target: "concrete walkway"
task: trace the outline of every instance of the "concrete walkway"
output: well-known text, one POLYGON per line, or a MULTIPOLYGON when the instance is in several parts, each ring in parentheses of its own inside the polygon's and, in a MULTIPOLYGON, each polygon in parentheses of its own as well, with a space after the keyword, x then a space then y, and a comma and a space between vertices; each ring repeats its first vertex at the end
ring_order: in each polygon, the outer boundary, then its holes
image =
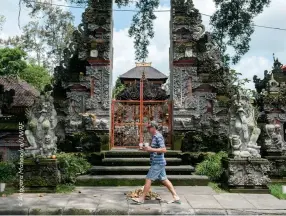
MULTIPOLYGON (((144 205, 136 205, 126 199, 124 193, 135 189, 139 187, 77 187, 75 192, 67 194, 24 194, 23 197, 22 207, 19 206, 20 198, 18 193, 7 197, 0 197, 0 215, 33 215, 37 214, 52 215, 96 215, 181 215, 286 215, 286 200, 280 200, 269 194, 236 194, 224 193, 218 194, 209 187, 201 187, 177 186, 176 189, 182 200, 182 204, 168 204, 161 201, 146 201, 144 205)), ((159 193, 164 200, 170 200, 171 196, 165 188, 161 187, 153 187, 152 191, 159 193)))

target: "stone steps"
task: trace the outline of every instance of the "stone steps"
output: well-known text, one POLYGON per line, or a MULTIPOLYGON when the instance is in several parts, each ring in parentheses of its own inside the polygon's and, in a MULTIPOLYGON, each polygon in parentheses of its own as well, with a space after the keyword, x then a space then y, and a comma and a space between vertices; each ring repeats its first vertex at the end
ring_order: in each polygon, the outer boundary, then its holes
MULTIPOLYGON (((141 151, 137 149, 125 149, 119 150, 121 149, 116 149, 114 150, 106 151, 102 151, 103 154, 105 158, 148 158, 150 157, 150 153, 141 151)), ((169 158, 173 157, 178 158, 181 151, 168 150, 165 154, 165 158, 169 158)))
MULTIPOLYGON (((150 154, 146 152, 140 151, 137 149, 114 149, 110 151, 102 151, 100 162, 94 163, 96 165, 90 169, 87 175, 80 176, 77 178, 76 185, 81 186, 144 186, 146 175, 150 167, 150 154)), ((206 176, 193 175, 195 168, 189 165, 182 165, 181 151, 176 151, 168 150, 165 156, 167 163, 166 170, 168 179, 170 179, 174 185, 181 186, 207 186, 209 181, 208 177, 206 176)), ((154 184, 160 185, 160 181, 154 184)))
MULTIPOLYGON (((150 160, 148 156, 148 158, 143 157, 145 158, 105 158, 102 160, 102 164, 105 166, 149 166, 150 164, 150 160)), ((167 165, 173 166, 176 165, 178 166, 182 164, 182 160, 179 158, 172 157, 170 158, 165 158, 167 162, 167 165)))
MULTIPOLYGON (((94 166, 89 170, 88 174, 93 175, 146 175, 150 167, 151 166, 94 166)), ((174 175, 191 175, 195 168, 189 165, 184 165, 182 166, 166 166, 166 170, 167 174, 174 175)))
MULTIPOLYGON (((146 175, 100 175, 96 176, 92 175, 83 175, 78 177, 77 178, 76 185, 79 186, 143 186, 145 182, 145 179, 146 175)), ((176 186, 207 186, 209 181, 208 177, 204 176, 194 175, 167 175, 169 180, 176 186)), ((160 182, 154 182, 154 185, 160 185, 160 182)))

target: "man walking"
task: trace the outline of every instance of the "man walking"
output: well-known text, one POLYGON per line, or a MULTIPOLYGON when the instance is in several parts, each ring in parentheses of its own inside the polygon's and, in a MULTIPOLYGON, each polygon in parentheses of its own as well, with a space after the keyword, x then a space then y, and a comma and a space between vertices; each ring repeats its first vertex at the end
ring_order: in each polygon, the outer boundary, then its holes
POLYGON ((165 145, 163 136, 157 131, 158 127, 157 123, 153 121, 147 126, 149 132, 152 136, 152 139, 151 146, 144 146, 142 150, 148 152, 150 152, 150 160, 151 166, 146 177, 143 193, 141 197, 132 199, 132 200, 138 204, 143 204, 147 193, 149 192, 152 182, 152 181, 159 180, 161 181, 163 185, 167 187, 170 192, 171 192, 173 197, 173 201, 170 202, 173 203, 177 203, 181 204, 180 199, 175 190, 171 182, 167 179, 165 167, 166 165, 166 161, 164 157, 164 153, 167 151, 165 145))

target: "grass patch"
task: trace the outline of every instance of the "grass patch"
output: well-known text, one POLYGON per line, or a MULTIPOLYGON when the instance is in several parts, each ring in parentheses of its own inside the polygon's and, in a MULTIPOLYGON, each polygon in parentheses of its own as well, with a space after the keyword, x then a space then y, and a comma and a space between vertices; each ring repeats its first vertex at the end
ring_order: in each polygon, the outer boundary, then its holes
POLYGON ((7 186, 7 184, 4 192, 0 192, 0 197, 3 197, 11 195, 18 192, 17 189, 11 186, 7 186))
POLYGON ((227 193, 229 192, 221 188, 220 184, 213 182, 209 182, 208 185, 210 187, 216 192, 219 193, 227 193))
POLYGON ((72 184, 59 184, 61 185, 57 185, 56 192, 57 193, 70 193, 74 191, 75 190, 75 186, 72 184))
POLYGON ((270 190, 272 195, 280 199, 282 199, 286 200, 286 194, 283 194, 282 191, 282 184, 272 184, 268 185, 268 186, 270 190))

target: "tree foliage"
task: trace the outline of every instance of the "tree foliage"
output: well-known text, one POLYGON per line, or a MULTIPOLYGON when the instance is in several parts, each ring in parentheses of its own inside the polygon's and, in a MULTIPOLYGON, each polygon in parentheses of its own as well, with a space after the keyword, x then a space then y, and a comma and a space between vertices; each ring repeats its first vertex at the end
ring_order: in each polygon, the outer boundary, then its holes
POLYGON ((31 64, 27 63, 26 59, 27 55, 24 51, 19 48, 4 48, 0 49, 0 75, 3 76, 7 75, 18 76, 32 85, 39 90, 43 90, 44 87, 51 82, 51 77, 48 72, 46 68, 36 65, 32 63, 31 64))
POLYGON ((242 56, 248 52, 250 47, 251 36, 254 31, 253 18, 262 12, 264 8, 270 4, 271 0, 214 0, 216 5, 217 9, 211 18, 211 24, 213 28, 213 37, 218 43, 220 47, 222 52, 225 52, 228 46, 232 47, 236 53, 232 57, 232 63, 235 64, 240 60, 242 56))
POLYGON ((159 6, 159 0, 142 0, 136 2, 136 6, 139 10, 133 17, 130 29, 129 30, 129 36, 134 38, 135 55, 135 59, 139 61, 145 61, 148 56, 148 46, 150 43, 149 39, 154 37, 153 20, 157 19, 156 18, 156 17, 153 10, 159 6))
POLYGON ((20 78, 26 81, 30 84, 32 85, 40 91, 44 90, 44 87, 49 84, 51 83, 51 77, 47 69, 41 66, 33 64, 29 64, 28 67, 23 70, 20 74, 20 78))
POLYGON ((116 98, 117 95, 125 89, 125 85, 123 84, 122 83, 120 79, 121 78, 117 78, 115 85, 112 92, 112 97, 115 98, 116 98))
MULTIPOLYGON (((150 43, 150 39, 154 37, 153 21, 157 18, 156 17, 153 10, 159 6, 159 0, 139 0, 141 1, 136 1, 135 6, 138 11, 133 17, 130 29, 129 30, 129 36, 134 38, 135 56, 136 60, 140 61, 144 61, 148 56, 148 46, 150 43)), ((29 0, 23 0, 23 3, 25 3, 26 7, 31 8, 31 15, 33 16, 38 13, 42 11, 46 11, 45 7, 46 8, 51 7, 51 5, 38 2, 32 2, 29 0)), ((86 6, 93 0, 64 0, 67 2, 72 4, 76 4, 82 6, 86 6)), ((132 0, 114 0, 118 7, 126 6, 130 3, 135 2, 132 0)), ((60 18, 56 19, 60 21, 60 18)), ((54 31, 57 32, 59 31, 54 31)))
POLYGON ((1 15, 0 16, 0 31, 2 31, 3 25, 4 24, 6 20, 5 16, 1 15))
POLYGON ((63 51, 66 47, 70 40, 75 29, 73 23, 74 18, 71 12, 63 10, 59 7, 50 4, 36 3, 32 3, 31 1, 27 1, 23 1, 27 7, 31 8, 30 17, 33 19, 29 23, 22 28, 22 35, 10 38, 8 40, 4 41, 6 45, 10 45, 18 47, 29 53, 30 60, 35 59, 37 64, 48 68, 52 74, 54 67, 60 63, 63 55, 63 51))
POLYGON ((19 75, 19 73, 23 71, 27 66, 27 64, 25 60, 26 57, 26 53, 22 50, 18 48, 2 48, 4 49, 0 49, 0 74, 1 76, 6 75, 19 75))

